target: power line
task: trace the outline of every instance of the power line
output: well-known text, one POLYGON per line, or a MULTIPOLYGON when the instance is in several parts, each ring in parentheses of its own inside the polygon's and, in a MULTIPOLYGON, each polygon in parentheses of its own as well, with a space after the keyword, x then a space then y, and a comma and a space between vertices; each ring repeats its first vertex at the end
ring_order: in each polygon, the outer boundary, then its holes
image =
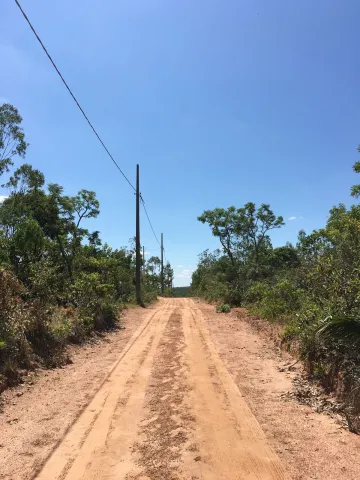
MULTIPOLYGON (((87 122, 108 155, 122 175, 134 191, 136 191, 136 189, 122 170, 110 152, 90 121, 88 117, 65 80, 63 76, 43 43, 29 19, 23 9, 18 0, 14 0, 20 10, 25 19, 41 46, 54 68, 68 91, 87 122)), ((140 196, 141 201, 146 215, 152 231, 157 242, 161 249, 161 245, 155 232, 153 226, 146 208, 144 200, 142 196, 140 196)))
POLYGON ((134 191, 136 190, 135 188, 127 177, 111 154, 92 124, 74 95, 71 90, 58 68, 50 55, 47 50, 29 19, 20 4, 18 0, 15 0, 16 3, 25 19, 33 32, 44 51, 50 61, 61 79, 66 88, 84 117, 96 136, 108 155, 122 175, 134 191))
POLYGON ((150 249, 146 247, 146 249, 148 252, 152 252, 159 251, 161 247, 159 247, 155 249, 150 249))
POLYGON ((160 243, 152 225, 152 224, 147 211, 143 197, 141 195, 141 201, 146 215, 150 226, 154 236, 157 242, 160 246, 161 248, 161 243, 160 243))

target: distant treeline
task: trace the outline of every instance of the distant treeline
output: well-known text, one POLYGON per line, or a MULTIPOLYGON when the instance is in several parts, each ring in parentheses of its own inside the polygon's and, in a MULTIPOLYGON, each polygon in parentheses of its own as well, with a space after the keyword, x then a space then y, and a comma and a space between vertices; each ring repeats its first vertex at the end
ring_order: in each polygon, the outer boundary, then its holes
POLYGON ((190 286, 186 286, 184 287, 175 287, 173 290, 174 296, 180 298, 188 297, 191 296, 190 293, 190 286))

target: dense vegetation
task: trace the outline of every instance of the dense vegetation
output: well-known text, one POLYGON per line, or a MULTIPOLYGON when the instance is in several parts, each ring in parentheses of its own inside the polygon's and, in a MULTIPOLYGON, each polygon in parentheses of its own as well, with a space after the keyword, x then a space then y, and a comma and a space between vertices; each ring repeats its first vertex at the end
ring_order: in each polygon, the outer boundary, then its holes
POLYGON ((181 287, 174 287, 173 291, 174 297, 183 298, 190 296, 190 287, 188 286, 185 286, 181 287))
MULTIPOLYGON (((269 235, 272 230, 284 226, 283 218, 275 215, 267 204, 258 208, 252 203, 248 203, 242 208, 217 209, 204 212, 198 219, 211 227, 213 235, 219 238, 222 248, 214 252, 205 251, 200 256, 198 266, 192 277, 192 293, 209 300, 226 304, 247 306, 251 312, 268 320, 282 322, 284 326, 283 343, 298 351, 312 376, 320 381, 328 391, 335 392, 344 403, 344 409, 353 430, 360 431, 360 257, 360 206, 356 204, 348 208, 341 204, 332 208, 325 226, 308 234, 300 230, 296 246, 289 243, 279 248, 273 248, 269 235)), ((360 194, 360 184, 350 190, 353 197, 358 198, 360 194)), ((354 165, 354 171, 360 173, 360 161, 354 165)))
MULTIPOLYGON (((101 241, 98 231, 91 231, 84 227, 84 222, 97 217, 101 211, 95 192, 83 189, 74 196, 65 195, 63 186, 52 183, 46 185, 44 176, 40 171, 25 163, 14 169, 14 160, 25 157, 28 146, 21 126, 22 120, 17 109, 7 103, 0 107, 0 175, 9 177, 2 187, 8 188, 9 194, 0 205, 0 389, 10 382, 17 381, 20 368, 30 368, 36 364, 55 365, 65 360, 64 347, 69 342, 82 342, 93 332, 115 327, 120 309, 129 303, 135 303, 135 263, 133 248, 122 248, 114 249, 101 241)), ((160 259, 152 256, 143 266, 143 299, 147 304, 154 299, 160 290, 160 259)), ((171 294, 173 271, 169 263, 163 269, 167 296, 171 294)))

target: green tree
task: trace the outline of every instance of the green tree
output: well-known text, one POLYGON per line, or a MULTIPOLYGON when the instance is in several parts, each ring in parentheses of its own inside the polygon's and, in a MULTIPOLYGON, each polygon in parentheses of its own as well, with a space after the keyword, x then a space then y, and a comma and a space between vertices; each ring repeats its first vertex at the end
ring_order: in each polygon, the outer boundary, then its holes
POLYGON ((13 164, 13 159, 16 155, 24 158, 28 145, 25 140, 25 135, 21 127, 22 119, 17 109, 13 106, 9 104, 4 104, 0 106, 0 176, 6 171, 9 171, 9 167, 13 164))
POLYGON ((268 233, 272 230, 277 229, 284 225, 283 216, 276 217, 268 204, 262 204, 257 210, 254 203, 248 202, 244 207, 237 209, 233 206, 227 209, 217 208, 213 210, 204 211, 202 215, 197 218, 200 222, 209 224, 212 230, 213 235, 219 238, 224 252, 227 254, 230 260, 233 265, 240 261, 247 261, 251 255, 256 263, 259 263, 262 252, 271 245, 268 233))
MULTIPOLYGON (((351 195, 356 198, 359 198, 360 194, 360 185, 355 185, 351 187, 351 195)), ((355 173, 360 173, 360 161, 358 161, 353 165, 353 169, 355 173)), ((360 145, 358 148, 358 152, 360 152, 360 145)))
POLYGON ((172 289, 173 287, 174 274, 174 270, 172 268, 170 263, 168 261, 164 267, 164 287, 167 289, 172 289))
MULTIPOLYGON (((212 301, 246 305, 255 315, 284 324, 283 341, 289 348, 293 342, 311 376, 322 383, 328 391, 337 392, 351 430, 360 433, 360 352, 360 205, 353 205, 348 208, 342 203, 331 209, 325 226, 308 234, 303 230, 299 232, 298 241, 295 247, 289 244, 273 249, 268 234, 283 225, 283 218, 275 216, 268 205, 262 205, 258 211, 253 203, 248 203, 241 210, 236 208, 207 210, 198 218, 201 222, 209 224, 214 235, 220 238, 223 254, 219 251, 212 253, 206 251, 199 256, 198 266, 192 277, 191 293, 212 301)), ((360 185, 353 185, 350 195, 360 198, 360 185)), ((360 160, 352 167, 356 173, 360 173, 360 160)))
MULTIPOLYGON (((118 319, 119 308, 128 302, 134 302, 135 294, 134 282, 135 272, 134 250, 124 248, 114 249, 102 242, 98 231, 90 231, 85 227, 99 215, 100 207, 95 192, 82 188, 75 197, 67 195, 61 185, 53 183, 46 186, 44 174, 26 162, 13 171, 5 186, 10 189, 10 194, 0 205, 0 380, 15 378, 19 367, 27 367, 43 358, 44 364, 54 366, 60 362, 66 342, 81 342, 95 329, 102 329, 114 326, 118 319)), ((8 171, 15 155, 24 156, 27 146, 20 125, 22 119, 15 108, 7 105, 0 107, 0 173, 8 171)), ((146 264, 143 279, 143 294, 145 303, 152 301, 160 291, 159 258, 153 257, 146 264)), ((170 286, 173 276, 171 265, 166 265, 167 281, 170 286)))
POLYGON ((45 177, 39 170, 35 169, 29 164, 23 164, 15 171, 6 185, 13 193, 25 194, 33 191, 37 191, 44 186, 45 182, 45 177))

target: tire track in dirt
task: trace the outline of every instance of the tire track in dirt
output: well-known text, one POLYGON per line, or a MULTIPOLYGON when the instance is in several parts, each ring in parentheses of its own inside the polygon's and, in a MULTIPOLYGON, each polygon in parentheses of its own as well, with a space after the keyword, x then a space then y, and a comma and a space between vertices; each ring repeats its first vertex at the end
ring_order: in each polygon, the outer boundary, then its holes
MULTIPOLYGON (((42 480, 52 479, 57 480, 88 478, 98 478, 98 472, 93 475, 90 471, 96 457, 102 457, 104 446, 109 440, 108 436, 114 428, 112 426, 113 419, 119 415, 119 409, 127 406, 135 379, 140 383, 140 392, 145 391, 146 383, 154 354, 166 323, 172 312, 169 302, 165 302, 161 307, 147 317, 129 342, 129 346, 121 357, 115 364, 110 374, 104 382, 91 402, 73 426, 45 465, 42 471, 35 478, 42 480)), ((142 402, 135 400, 139 410, 142 402)), ((100 463, 105 463, 102 458, 100 463)))
POLYGON ((201 457, 201 478, 212 479, 232 479, 281 480, 285 479, 285 474, 279 459, 267 444, 265 436, 260 426, 248 407, 214 347, 208 331, 204 324, 204 320, 202 312, 194 307, 193 301, 188 300, 188 309, 184 309, 184 324, 185 338, 189 351, 189 363, 191 376, 193 383, 192 393, 197 427, 196 435, 201 457))
POLYGON ((176 310, 171 316, 158 349, 153 368, 146 400, 146 413, 140 429, 140 440, 134 445, 133 450, 138 468, 138 472, 132 472, 127 475, 126 480, 140 480, 146 478, 154 480, 175 480, 193 477, 185 475, 186 463, 182 457, 189 444, 195 420, 191 413, 187 398, 189 387, 187 379, 188 369, 184 352, 186 347, 179 310, 176 310))
POLYGON ((191 300, 170 299, 161 301, 155 313, 147 317, 125 356, 116 365, 112 373, 47 463, 38 478, 42 480, 164 480, 284 480, 285 476, 279 460, 267 444, 265 436, 216 351, 205 323, 202 312, 195 308, 191 300))

